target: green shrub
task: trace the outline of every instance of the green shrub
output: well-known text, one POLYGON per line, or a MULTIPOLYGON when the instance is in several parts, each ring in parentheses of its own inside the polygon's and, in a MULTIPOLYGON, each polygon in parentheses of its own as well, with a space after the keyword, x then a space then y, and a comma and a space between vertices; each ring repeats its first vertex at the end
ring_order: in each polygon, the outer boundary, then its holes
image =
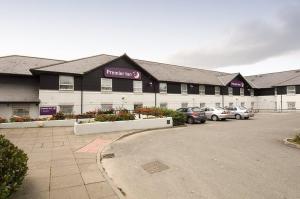
POLYGON ((59 112, 53 115, 52 116, 50 119, 51 120, 65 120, 66 118, 66 117, 63 112, 59 112))
POLYGON ((100 114, 95 117, 95 121, 103 122, 108 121, 117 121, 130 120, 134 120, 135 118, 133 114, 128 113, 124 112, 120 112, 119 114, 100 114))
POLYGON ((0 198, 3 199, 7 198, 20 187, 28 169, 27 164, 28 158, 26 154, 11 143, 9 140, 5 139, 3 135, 0 135, 0 198))
POLYGON ((294 142, 298 144, 300 144, 300 134, 298 134, 298 136, 297 134, 293 140, 293 142, 294 142))
POLYGON ((143 107, 145 108, 140 108, 136 110, 135 109, 135 113, 139 114, 148 115, 152 115, 158 117, 172 117, 173 119, 173 125, 176 126, 180 125, 184 125, 186 121, 186 115, 180 112, 175 111, 170 109, 162 108, 154 108, 156 107, 151 108, 143 107))
POLYGON ((13 115, 10 119, 10 122, 29 122, 34 120, 29 117, 14 116, 13 115))

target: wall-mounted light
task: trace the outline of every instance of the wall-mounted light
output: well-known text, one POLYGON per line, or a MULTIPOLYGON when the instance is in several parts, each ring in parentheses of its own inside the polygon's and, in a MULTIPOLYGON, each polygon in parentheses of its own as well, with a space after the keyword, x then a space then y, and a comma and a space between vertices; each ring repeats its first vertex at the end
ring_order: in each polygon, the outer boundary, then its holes
POLYGON ((195 86, 191 84, 190 83, 190 88, 193 88, 195 86))
POLYGON ((151 86, 152 88, 153 82, 149 82, 149 86, 151 86))

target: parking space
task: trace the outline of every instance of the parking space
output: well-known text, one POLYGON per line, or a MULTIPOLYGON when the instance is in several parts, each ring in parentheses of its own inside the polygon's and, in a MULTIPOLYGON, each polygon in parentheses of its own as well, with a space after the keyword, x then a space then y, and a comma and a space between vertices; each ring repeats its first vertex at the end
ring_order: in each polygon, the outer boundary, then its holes
POLYGON ((300 150, 286 146, 282 143, 282 139, 293 136, 300 131, 300 113, 259 113, 249 120, 208 121, 204 124, 193 124, 186 127, 147 132, 128 137, 112 144, 104 153, 114 153, 115 157, 111 159, 103 159, 105 169, 116 185, 126 193, 126 198, 137 199, 161 199, 170 198, 174 199, 191 198, 227 199, 264 198, 280 199, 287 198, 300 198, 300 150))

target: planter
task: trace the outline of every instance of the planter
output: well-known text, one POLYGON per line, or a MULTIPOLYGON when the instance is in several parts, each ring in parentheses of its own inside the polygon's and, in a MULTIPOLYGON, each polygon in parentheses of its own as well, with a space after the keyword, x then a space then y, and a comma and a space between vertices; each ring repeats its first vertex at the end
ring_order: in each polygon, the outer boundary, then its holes
POLYGON ((74 128, 74 133, 77 135, 93 134, 98 133, 103 133, 120 131, 139 130, 148 129, 165 128, 172 127, 173 125, 173 121, 171 117, 170 117, 165 118, 144 119, 132 120, 125 121, 103 122, 85 123, 81 124, 75 123, 74 128))
MULTIPOLYGON (((4 129, 19 128, 28 128, 47 127, 72 127, 76 121, 76 119, 68 119, 66 120, 53 120, 41 121, 23 122, 15 122, 1 123, 0 125, 0 129, 4 129)), ((93 120, 95 119, 80 119, 77 121, 86 121, 93 120)))
POLYGON ((295 143, 288 140, 292 140, 292 138, 285 138, 283 141, 285 145, 295 148, 296 148, 300 149, 300 144, 295 143))

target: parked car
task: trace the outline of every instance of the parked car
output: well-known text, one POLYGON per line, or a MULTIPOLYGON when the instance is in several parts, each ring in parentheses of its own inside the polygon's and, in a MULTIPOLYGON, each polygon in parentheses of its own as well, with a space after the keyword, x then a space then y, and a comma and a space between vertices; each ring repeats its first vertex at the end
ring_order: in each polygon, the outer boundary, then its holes
POLYGON ((205 123, 207 118, 206 117, 205 112, 203 111, 198 107, 188 107, 186 108, 181 108, 177 109, 178 112, 182 112, 182 113, 186 114, 187 118, 187 123, 191 124, 194 123, 205 123))
POLYGON ((224 108, 228 111, 229 111, 229 118, 236 119, 249 119, 250 117, 254 117, 254 113, 249 109, 245 108, 247 107, 239 106, 234 106, 232 107, 228 107, 224 108))
POLYGON ((205 107, 200 110, 206 111, 205 112, 205 116, 206 114, 207 119, 210 119, 214 121, 222 120, 226 120, 229 116, 229 112, 222 108, 218 107, 205 107))

